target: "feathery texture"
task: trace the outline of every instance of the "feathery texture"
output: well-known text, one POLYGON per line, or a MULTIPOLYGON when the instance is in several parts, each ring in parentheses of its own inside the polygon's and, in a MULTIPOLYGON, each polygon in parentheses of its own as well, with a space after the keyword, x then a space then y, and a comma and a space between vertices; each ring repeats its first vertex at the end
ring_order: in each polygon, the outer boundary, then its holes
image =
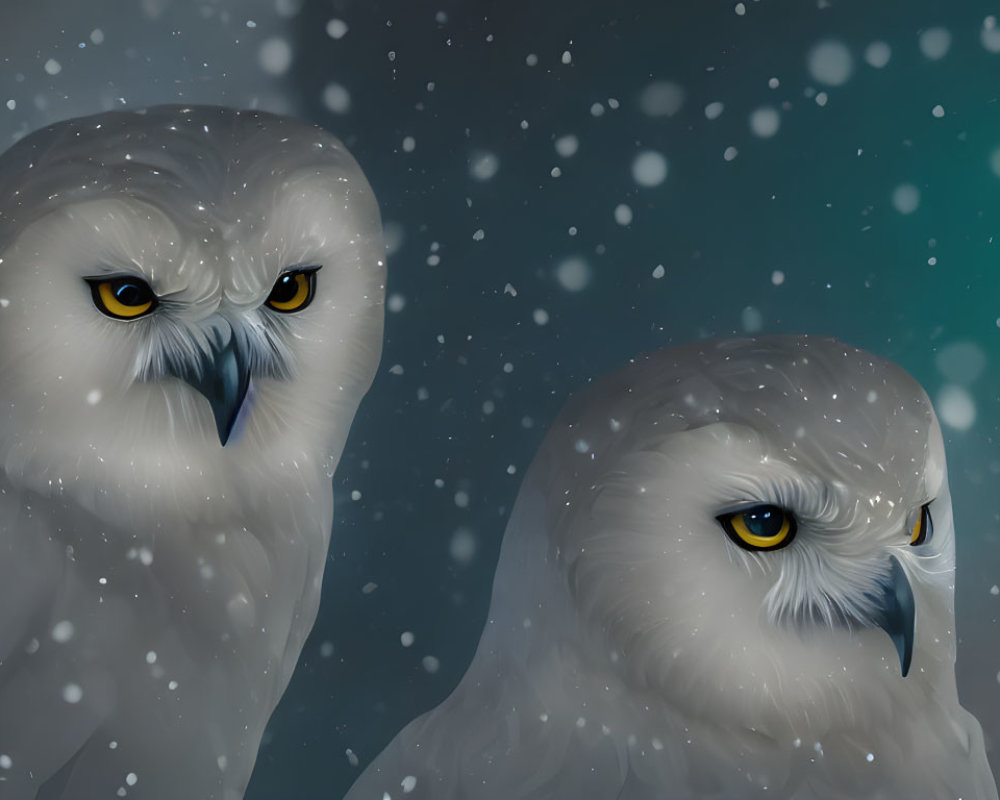
POLYGON ((563 410, 526 475, 503 541, 489 616, 477 653, 459 686, 442 704, 405 727, 353 786, 348 800, 422 799, 677 800, 740 798, 997 800, 979 724, 958 702, 954 674, 954 532, 941 433, 927 395, 900 367, 835 341, 802 336, 703 342, 648 354, 581 393, 563 410), (798 527, 788 545, 772 550, 749 550, 727 535, 719 519, 765 504, 793 516, 798 527), (923 543, 910 545, 925 505, 934 524, 923 543), (913 660, 903 677, 907 635, 913 660))
POLYGON ((269 114, 216 107, 167 106, 63 121, 24 138, 0 158, 0 617, 0 794, 12 800, 64 800, 124 796, 146 800, 237 800, 243 796, 267 720, 284 690, 316 613, 333 512, 332 477, 358 403, 370 384, 381 352, 385 268, 378 207, 360 168, 338 140, 315 126, 269 114), (152 291, 153 310, 124 320, 104 313, 100 292, 122 278, 131 284, 120 297, 139 309, 136 292, 152 291), (267 304, 279 281, 315 280, 311 301, 292 311, 267 304))

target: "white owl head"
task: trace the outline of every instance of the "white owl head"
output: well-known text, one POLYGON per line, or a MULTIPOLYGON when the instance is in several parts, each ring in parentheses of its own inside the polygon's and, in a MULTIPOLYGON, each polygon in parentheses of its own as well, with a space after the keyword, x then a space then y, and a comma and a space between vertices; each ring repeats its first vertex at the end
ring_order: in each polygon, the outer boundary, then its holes
POLYGON ((766 731, 799 727, 811 716, 829 723, 881 712, 889 695, 948 678, 952 693, 955 651, 953 605, 954 534, 942 438, 930 401, 915 380, 894 364, 827 338, 770 337, 761 339, 707 342, 651 353, 585 391, 565 408, 543 446, 518 501, 529 524, 510 524, 504 544, 490 613, 502 642, 488 633, 480 649, 508 650, 525 658, 556 636, 582 651, 595 674, 615 675, 652 704, 661 701, 701 719, 766 731))
POLYGON ((217 107, 162 106, 139 112, 111 112, 56 124, 24 138, 0 159, 0 467, 42 494, 69 492, 86 508, 98 509, 108 485, 132 489, 133 514, 180 504, 211 474, 216 492, 239 486, 241 470, 333 470, 358 403, 370 384, 380 355, 385 271, 378 207, 361 169, 338 140, 315 126, 270 114, 217 107))

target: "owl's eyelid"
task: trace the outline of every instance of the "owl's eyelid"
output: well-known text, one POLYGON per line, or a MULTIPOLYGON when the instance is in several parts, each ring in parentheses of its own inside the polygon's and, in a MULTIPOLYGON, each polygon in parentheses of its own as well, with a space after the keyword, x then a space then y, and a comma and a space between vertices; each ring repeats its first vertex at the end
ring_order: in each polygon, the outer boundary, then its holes
POLYGON ((799 515, 794 509, 787 507, 781 503, 766 499, 754 498, 736 501, 725 506, 715 515, 717 519, 723 517, 745 512, 753 508, 761 506, 772 506, 780 509, 798 519, 799 515))
POLYGON ((907 521, 910 526, 918 520, 926 509, 927 514, 930 515, 931 511, 930 506, 934 501, 933 497, 932 499, 928 499, 912 508, 907 517, 907 521))
POLYGON ((162 295, 156 295, 157 304, 168 308, 173 307, 175 308, 185 304, 181 301, 177 301, 177 297, 183 295, 185 289, 179 289, 174 291, 168 292, 162 295))
POLYGON ((278 278, 279 279, 287 275, 298 274, 307 274, 317 272, 324 266, 321 264, 303 264, 299 265, 295 265, 285 268, 279 273, 278 278))
POLYGON ((148 286, 152 289, 152 285, 148 278, 138 273, 120 270, 90 276, 83 276, 83 280, 89 283, 111 281, 119 279, 127 279, 136 280, 148 286))

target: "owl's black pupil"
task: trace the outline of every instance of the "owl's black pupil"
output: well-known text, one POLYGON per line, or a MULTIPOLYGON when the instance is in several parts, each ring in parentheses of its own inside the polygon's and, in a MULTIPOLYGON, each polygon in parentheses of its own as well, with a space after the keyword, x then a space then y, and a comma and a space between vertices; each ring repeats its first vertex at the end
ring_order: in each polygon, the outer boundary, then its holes
POLYGON ((120 284, 113 289, 113 293, 117 301, 126 306, 137 306, 142 304, 148 302, 147 291, 146 287, 136 283, 130 282, 120 284))
POLYGON ((743 513, 743 521, 749 531, 756 536, 765 537, 773 537, 779 534, 784 522, 783 512, 775 506, 762 506, 743 513))
POLYGON ((294 298, 298 290, 295 275, 290 274, 280 277, 274 287, 270 299, 274 302, 289 302, 294 298))

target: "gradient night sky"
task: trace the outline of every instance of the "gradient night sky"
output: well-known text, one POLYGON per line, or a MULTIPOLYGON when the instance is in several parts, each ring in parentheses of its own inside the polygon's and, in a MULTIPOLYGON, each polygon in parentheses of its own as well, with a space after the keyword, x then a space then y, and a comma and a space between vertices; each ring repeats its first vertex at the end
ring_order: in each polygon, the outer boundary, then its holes
POLYGON ((1000 94, 1000 8, 985 2, 817 0, 595 2, 304 0, 89 2, 42 0, 0 16, 0 143, 53 119, 160 102, 219 102, 295 113, 323 124, 347 142, 373 183, 392 237, 383 366, 358 416, 335 482, 337 513, 320 617, 287 694, 273 718, 248 795, 248 800, 338 798, 397 729, 448 694, 472 657, 486 613, 499 543, 521 478, 547 427, 569 393, 639 352, 708 336, 786 332, 829 334, 899 362, 925 385, 945 423, 958 543, 957 610, 960 697, 981 721, 994 767, 1000 767, 1000 594, 1000 455, 997 442, 1000 403, 1000 94), (666 158, 669 174, 656 186, 639 186, 631 170, 637 154, 651 149, 666 158), (559 279, 567 258, 584 264, 585 287, 571 292, 559 279), (762 107, 776 111, 777 132, 753 130, 750 116, 762 107), (554 142, 571 134, 579 146, 570 158, 558 154, 554 142), (331 18, 347 24, 339 40, 326 32, 331 18), (709 103, 723 104, 721 116, 706 118, 709 103))

